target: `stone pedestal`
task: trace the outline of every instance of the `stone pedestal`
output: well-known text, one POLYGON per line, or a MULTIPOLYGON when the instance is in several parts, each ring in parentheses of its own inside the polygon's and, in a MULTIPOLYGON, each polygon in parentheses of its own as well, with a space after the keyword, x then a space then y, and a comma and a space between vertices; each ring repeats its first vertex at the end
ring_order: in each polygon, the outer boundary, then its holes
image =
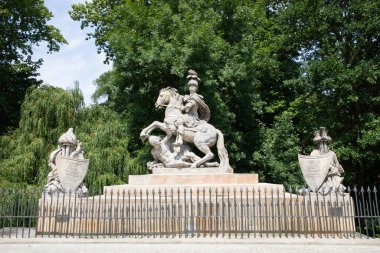
POLYGON ((163 185, 167 186, 176 185, 226 185, 255 184, 259 183, 258 182, 258 174, 204 174, 160 174, 138 175, 133 175, 129 176, 129 185, 163 185))
POLYGON ((326 233, 341 233, 354 230, 353 214, 354 207, 349 196, 332 195, 324 198, 317 193, 305 193, 301 195, 287 193, 282 185, 258 183, 258 178, 256 174, 205 174, 174 174, 170 175, 156 174, 133 176, 129 176, 129 184, 123 185, 105 186, 103 195, 84 198, 70 198, 66 195, 49 196, 45 195, 40 201, 37 234, 77 235, 82 236, 115 235, 126 236, 137 235, 158 236, 202 234, 229 234, 244 233, 253 234, 276 233, 326 233))

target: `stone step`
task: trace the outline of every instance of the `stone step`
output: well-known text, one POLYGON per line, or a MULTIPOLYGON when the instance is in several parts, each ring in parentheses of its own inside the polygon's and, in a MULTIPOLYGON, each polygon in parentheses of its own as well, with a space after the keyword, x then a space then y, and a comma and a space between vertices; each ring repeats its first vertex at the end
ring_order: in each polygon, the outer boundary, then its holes
POLYGON ((158 167, 152 169, 152 174, 169 174, 173 175, 174 174, 226 174, 226 173, 225 169, 218 167, 209 167, 189 168, 172 168, 158 167))
POLYGON ((258 184, 258 174, 231 174, 225 173, 223 174, 160 174, 134 175, 129 175, 129 185, 160 185, 164 186, 179 185, 206 185, 210 186, 215 185, 226 185, 231 184, 235 185, 248 184, 258 184))
POLYGON ((109 195, 112 193, 115 197, 119 191, 120 197, 124 193, 125 195, 129 193, 134 196, 147 195, 152 196, 153 191, 157 195, 160 191, 163 196, 165 190, 169 195, 172 191, 176 196, 179 192, 180 196, 184 194, 188 195, 192 192, 193 196, 194 195, 198 194, 203 195, 203 189, 208 197, 211 190, 211 195, 215 195, 216 193, 221 196, 224 191, 224 195, 227 195, 229 191, 232 198, 235 191, 237 195, 240 195, 241 191, 245 194, 248 190, 251 196, 253 189, 256 193, 258 198, 260 193, 262 198, 266 192, 268 197, 273 193, 274 197, 275 196, 283 197, 284 191, 284 186, 280 184, 258 183, 255 184, 229 184, 211 185, 207 184, 199 185, 175 185, 177 184, 169 185, 127 185, 129 184, 122 185, 104 186, 104 194, 109 195))

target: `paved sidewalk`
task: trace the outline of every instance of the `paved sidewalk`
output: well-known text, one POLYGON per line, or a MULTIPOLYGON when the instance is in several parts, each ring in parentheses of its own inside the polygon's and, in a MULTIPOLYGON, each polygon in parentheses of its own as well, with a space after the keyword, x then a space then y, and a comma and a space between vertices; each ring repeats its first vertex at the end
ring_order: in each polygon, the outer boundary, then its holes
POLYGON ((0 252, 5 253, 32 253, 36 252, 43 253, 71 253, 75 252, 86 253, 127 253, 131 252, 144 253, 169 253, 173 252, 178 253, 199 253, 203 252, 210 253, 243 253, 248 252, 273 253, 293 253, 297 252, 318 253, 380 253, 380 239, 361 239, 305 238, 245 238, 241 239, 215 238, 102 238, 96 239, 72 238, 0 238, 0 252))

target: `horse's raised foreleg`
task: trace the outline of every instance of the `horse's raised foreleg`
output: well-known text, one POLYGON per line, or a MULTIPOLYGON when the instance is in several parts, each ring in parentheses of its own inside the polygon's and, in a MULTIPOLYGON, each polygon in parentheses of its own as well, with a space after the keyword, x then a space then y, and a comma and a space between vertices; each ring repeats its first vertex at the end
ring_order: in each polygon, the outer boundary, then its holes
POLYGON ((143 140, 147 139, 152 131, 157 128, 160 128, 162 131, 167 132, 167 128, 166 128, 165 124, 158 121, 155 121, 152 123, 147 127, 142 130, 140 134, 140 138, 143 140))

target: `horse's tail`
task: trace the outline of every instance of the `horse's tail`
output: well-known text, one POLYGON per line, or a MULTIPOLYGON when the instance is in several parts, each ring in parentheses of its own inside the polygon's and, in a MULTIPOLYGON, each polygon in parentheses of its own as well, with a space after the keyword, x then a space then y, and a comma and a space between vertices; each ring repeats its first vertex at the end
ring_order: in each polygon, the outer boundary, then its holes
POLYGON ((218 135, 217 146, 218 154, 220 161, 220 167, 225 169, 225 172, 229 173, 233 173, 233 169, 232 168, 229 164, 229 160, 228 153, 224 145, 224 138, 222 133, 220 130, 216 129, 217 135, 218 135))

